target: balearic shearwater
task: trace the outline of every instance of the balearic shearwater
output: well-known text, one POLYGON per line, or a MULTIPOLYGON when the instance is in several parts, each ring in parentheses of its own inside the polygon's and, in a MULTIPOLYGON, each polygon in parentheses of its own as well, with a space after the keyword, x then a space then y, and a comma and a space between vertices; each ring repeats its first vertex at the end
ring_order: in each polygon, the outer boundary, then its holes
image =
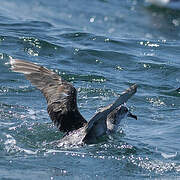
POLYGON ((48 113, 53 122, 57 127, 60 131, 65 133, 64 137, 58 142, 64 145, 85 144, 94 143, 100 137, 106 134, 110 134, 115 132, 121 120, 126 116, 128 116, 137 119, 137 117, 131 113, 128 109, 124 104, 132 95, 136 93, 137 87, 136 83, 133 85, 120 95, 120 96, 114 103, 109 105, 102 109, 91 118, 88 123, 80 113, 77 106, 77 92, 72 84, 62 79, 59 75, 52 71, 46 68, 33 63, 22 60, 14 59, 10 59, 11 69, 15 72, 23 73, 29 81, 41 91, 45 97, 48 105, 47 108, 48 113))

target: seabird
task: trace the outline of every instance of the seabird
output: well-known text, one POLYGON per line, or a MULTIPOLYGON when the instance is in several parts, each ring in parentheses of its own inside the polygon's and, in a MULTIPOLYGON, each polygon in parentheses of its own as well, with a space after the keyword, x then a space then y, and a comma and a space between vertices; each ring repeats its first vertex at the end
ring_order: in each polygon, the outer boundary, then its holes
POLYGON ((14 59, 10 58, 11 69, 15 72, 23 73, 30 82, 38 89, 42 92, 45 97, 47 101, 47 110, 49 115, 53 122, 61 132, 65 133, 64 137, 58 142, 63 145, 85 144, 95 143, 98 138, 106 134, 110 134, 116 132, 117 129, 121 120, 122 119, 127 116, 137 119, 137 116, 133 115, 124 104, 130 97, 136 93, 137 87, 136 83, 133 85, 120 95, 120 97, 113 103, 109 105, 102 109, 91 118, 89 122, 82 116, 78 109, 77 104, 77 92, 74 86, 70 83, 62 79, 59 75, 52 71, 42 66, 40 66, 31 62, 23 61, 25 60, 14 59))

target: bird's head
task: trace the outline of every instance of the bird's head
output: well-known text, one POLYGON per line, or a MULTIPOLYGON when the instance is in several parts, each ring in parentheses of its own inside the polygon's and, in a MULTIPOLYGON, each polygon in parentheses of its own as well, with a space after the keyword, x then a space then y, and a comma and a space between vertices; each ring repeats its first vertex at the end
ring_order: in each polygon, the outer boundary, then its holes
POLYGON ((110 132, 115 132, 117 130, 120 123, 122 119, 126 117, 130 117, 136 119, 137 121, 137 116, 132 114, 126 106, 122 105, 118 107, 108 114, 106 123, 107 125, 107 130, 110 132))

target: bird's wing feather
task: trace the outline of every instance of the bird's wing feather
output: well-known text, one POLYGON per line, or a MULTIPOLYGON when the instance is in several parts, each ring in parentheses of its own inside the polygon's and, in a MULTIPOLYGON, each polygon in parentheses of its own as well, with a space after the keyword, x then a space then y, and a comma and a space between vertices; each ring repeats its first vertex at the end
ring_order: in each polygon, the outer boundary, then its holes
POLYGON ((137 89, 137 85, 135 84, 134 84, 122 93, 121 94, 119 98, 113 103, 100 110, 97 114, 94 115, 88 123, 86 127, 86 132, 87 134, 85 138, 92 132, 90 131, 96 131, 96 128, 99 128, 99 124, 104 124, 107 118, 107 115, 119 106, 127 102, 132 96, 133 95, 136 93, 137 89))
POLYGON ((33 63, 22 60, 12 59, 10 61, 12 67, 11 68, 13 71, 25 74, 26 78, 43 93, 47 101, 48 105, 48 106, 47 110, 53 122, 58 128, 59 130, 63 132, 67 132, 72 131, 81 127, 87 122, 83 117, 78 110, 77 105, 77 100, 76 102, 77 94, 76 89, 69 83, 61 78, 59 75, 52 71, 51 71, 44 67, 37 65, 33 63))

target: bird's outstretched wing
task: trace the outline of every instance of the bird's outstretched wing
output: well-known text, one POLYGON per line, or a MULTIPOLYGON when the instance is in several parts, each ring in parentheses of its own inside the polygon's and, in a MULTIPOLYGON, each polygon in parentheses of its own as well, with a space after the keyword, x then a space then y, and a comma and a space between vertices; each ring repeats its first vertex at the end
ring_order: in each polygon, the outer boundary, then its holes
POLYGON ((57 126, 59 130, 63 132, 67 132, 72 131, 78 129, 83 126, 87 122, 80 113, 77 106, 77 94, 76 90, 71 84, 64 80, 57 74, 55 72, 51 71, 46 68, 27 61, 15 59, 11 59, 10 62, 12 67, 11 68, 13 71, 25 74, 26 78, 43 93, 46 98, 48 106, 47 109, 48 112, 50 117, 55 125, 57 126))
POLYGON ((137 89, 137 85, 135 84, 133 85, 123 92, 121 94, 119 98, 113 103, 107 106, 102 109, 96 114, 92 117, 86 126, 86 135, 84 139, 85 142, 87 140, 90 135, 92 139, 92 137, 94 132, 96 131, 96 132, 100 131, 100 127, 104 126, 105 129, 106 127, 106 123, 107 115, 114 110, 119 106, 125 103, 136 93, 137 89))

